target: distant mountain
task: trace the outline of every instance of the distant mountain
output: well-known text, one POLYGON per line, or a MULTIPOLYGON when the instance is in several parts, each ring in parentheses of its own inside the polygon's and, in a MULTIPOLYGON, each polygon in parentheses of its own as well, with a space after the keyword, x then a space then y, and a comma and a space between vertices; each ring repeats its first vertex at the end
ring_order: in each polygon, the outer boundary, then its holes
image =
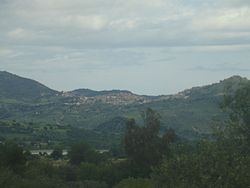
POLYGON ((29 79, 23 78, 13 74, 4 71, 0 71, 0 100, 2 101, 15 102, 28 102, 36 100, 45 99, 52 96, 54 96, 59 93, 43 85, 36 81, 29 79))
POLYGON ((87 89, 78 89, 76 90, 75 90, 68 92, 69 95, 79 97, 88 97, 105 96, 117 95, 124 94, 132 94, 132 92, 125 90, 110 90, 98 91, 87 89))
POLYGON ((231 77, 226 79, 219 82, 220 83, 215 83, 210 85, 198 87, 194 87, 190 89, 185 90, 182 92, 178 93, 178 95, 187 97, 198 98, 205 98, 219 96, 223 96, 225 93, 225 91, 230 92, 234 92, 245 84, 249 82, 250 81, 246 78, 245 78, 238 76, 233 76, 231 77))
POLYGON ((118 105, 126 105, 134 103, 146 103, 151 101, 154 97, 141 95, 138 95, 126 90, 112 90, 96 91, 88 89, 79 89, 72 91, 63 93, 63 96, 70 97, 77 97, 81 100, 77 102, 80 103, 94 103, 98 101, 109 104, 118 105))
POLYGON ((0 120, 15 120, 19 122, 38 122, 46 124, 54 124, 62 126, 66 126, 71 125, 72 127, 83 128, 108 135, 108 133, 121 133, 124 129, 124 118, 134 118, 139 121, 141 112, 147 108, 151 108, 157 111, 161 114, 162 127, 175 129, 179 135, 190 138, 194 138, 204 134, 210 134, 215 121, 222 126, 224 121, 229 117, 220 108, 220 103, 222 102, 225 91, 234 92, 243 85, 250 81, 237 75, 232 77, 210 85, 192 88, 178 93, 174 95, 150 96, 137 95, 129 91, 118 90, 104 91, 95 91, 87 89, 82 89, 66 92, 59 92, 52 90, 41 84, 33 80, 27 79, 5 72, 0 72, 0 120))

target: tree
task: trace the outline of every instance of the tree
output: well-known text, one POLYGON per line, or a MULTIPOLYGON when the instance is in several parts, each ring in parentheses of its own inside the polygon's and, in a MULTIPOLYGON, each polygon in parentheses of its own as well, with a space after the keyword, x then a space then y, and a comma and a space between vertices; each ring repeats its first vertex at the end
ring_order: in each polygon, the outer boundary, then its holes
POLYGON ((230 118, 231 122, 229 127, 228 128, 229 136, 227 137, 233 138, 235 142, 239 142, 238 143, 245 152, 250 152, 250 100, 250 82, 249 82, 243 86, 234 93, 228 93, 225 97, 224 108, 230 111, 230 118))
POLYGON ((170 129, 167 130, 164 134, 161 139, 161 151, 164 153, 162 154, 169 155, 170 151, 169 150, 169 145, 177 140, 177 136, 174 130, 170 128, 170 129))
POLYGON ((83 162, 96 163, 98 163, 102 161, 103 159, 102 155, 96 151, 94 150, 88 145, 84 143, 76 143, 78 144, 74 144, 71 148, 68 155, 69 155, 70 163, 76 165, 78 165, 83 162))
POLYGON ((51 157, 55 160, 61 159, 63 156, 63 152, 61 148, 60 147, 56 147, 58 148, 55 148, 51 154, 51 157))
POLYGON ((137 179, 133 178, 129 178, 127 179, 122 180, 119 184, 114 187, 117 188, 151 188, 153 187, 153 183, 150 181, 152 180, 139 178, 137 179))
POLYGON ((161 146, 161 140, 158 134, 160 126, 160 115, 156 112, 151 109, 148 109, 142 113, 142 117, 144 124, 144 126, 138 126, 133 118, 127 122, 127 128, 125 136, 125 149, 128 156, 130 160, 134 163, 139 166, 140 169, 144 169, 146 172, 152 166, 158 164, 160 161, 162 157, 161 146))
POLYGON ((0 147, 0 166, 3 166, 11 168, 16 170, 21 166, 25 164, 26 160, 23 150, 23 149, 16 144, 12 142, 6 142, 8 143, 1 144, 0 147))

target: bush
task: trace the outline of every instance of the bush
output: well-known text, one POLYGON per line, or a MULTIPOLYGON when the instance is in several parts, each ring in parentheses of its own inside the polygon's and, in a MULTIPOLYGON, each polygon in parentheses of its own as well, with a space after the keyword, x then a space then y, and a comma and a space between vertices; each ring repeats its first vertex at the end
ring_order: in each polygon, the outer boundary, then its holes
POLYGON ((136 178, 127 178, 129 179, 122 180, 119 184, 114 187, 117 188, 152 188, 153 185, 151 181, 152 180, 140 178, 134 179, 136 178))

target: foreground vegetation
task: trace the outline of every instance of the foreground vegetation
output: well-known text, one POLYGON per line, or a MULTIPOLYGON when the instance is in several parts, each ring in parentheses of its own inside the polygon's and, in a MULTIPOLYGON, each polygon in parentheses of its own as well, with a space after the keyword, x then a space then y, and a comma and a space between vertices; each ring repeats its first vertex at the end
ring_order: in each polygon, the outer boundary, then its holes
POLYGON ((11 142, 6 142, 0 145, 0 187, 5 188, 31 188, 35 187, 48 188, 66 187, 75 188, 158 188, 198 188, 203 187, 212 188, 216 187, 221 188, 239 187, 246 188, 250 186, 250 84, 237 91, 227 96, 223 108, 230 113, 230 121, 227 122, 227 127, 215 126, 213 136, 208 138, 197 141, 191 141, 183 140, 177 137, 172 129, 168 130, 161 136, 159 136, 160 122, 160 117, 158 113, 150 109, 142 113, 142 119, 143 125, 139 125, 133 120, 128 121, 127 128, 123 142, 124 147, 119 150, 112 150, 107 153, 99 153, 84 143, 77 143, 72 145, 67 156, 62 156, 62 148, 56 148, 51 156, 32 156, 28 151, 24 151, 21 147, 11 142))

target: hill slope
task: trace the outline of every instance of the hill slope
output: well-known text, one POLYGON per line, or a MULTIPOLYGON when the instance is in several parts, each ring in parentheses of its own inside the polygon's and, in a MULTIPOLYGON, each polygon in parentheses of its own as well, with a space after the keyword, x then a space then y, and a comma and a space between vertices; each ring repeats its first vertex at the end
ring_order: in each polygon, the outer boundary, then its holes
POLYGON ((0 100, 2 101, 23 102, 28 102, 36 100, 39 100, 43 98, 45 99, 52 96, 55 96, 58 92, 55 91, 33 80, 24 78, 18 76, 4 71, 0 71, 0 100))
MULTIPOLYGON (((211 131, 211 125, 213 125, 215 120, 220 120, 223 122, 228 116, 220 110, 219 104, 222 102, 225 89, 230 88, 230 91, 233 92, 242 85, 250 81, 245 78, 235 76, 217 83, 206 86, 192 88, 179 93, 175 95, 155 96, 145 96, 137 95, 127 91, 106 91, 78 90, 71 92, 60 93, 50 89, 35 81, 19 77, 5 72, 1 72, 0 93, 0 119, 5 120, 16 120, 22 122, 35 122, 48 123, 60 125, 71 125, 74 127, 83 128, 97 131, 98 129, 105 130, 107 133, 109 129, 116 130, 114 118, 120 117, 140 119, 140 112, 149 107, 157 111, 161 114, 163 127, 169 127, 173 128, 181 135, 192 138, 202 134, 209 134, 211 131), (15 100, 11 104, 8 100, 15 100), (36 101, 43 101, 38 103, 36 101)), ((121 125, 117 123, 118 127, 121 125)), ((118 128, 117 131, 122 130, 118 128)))

